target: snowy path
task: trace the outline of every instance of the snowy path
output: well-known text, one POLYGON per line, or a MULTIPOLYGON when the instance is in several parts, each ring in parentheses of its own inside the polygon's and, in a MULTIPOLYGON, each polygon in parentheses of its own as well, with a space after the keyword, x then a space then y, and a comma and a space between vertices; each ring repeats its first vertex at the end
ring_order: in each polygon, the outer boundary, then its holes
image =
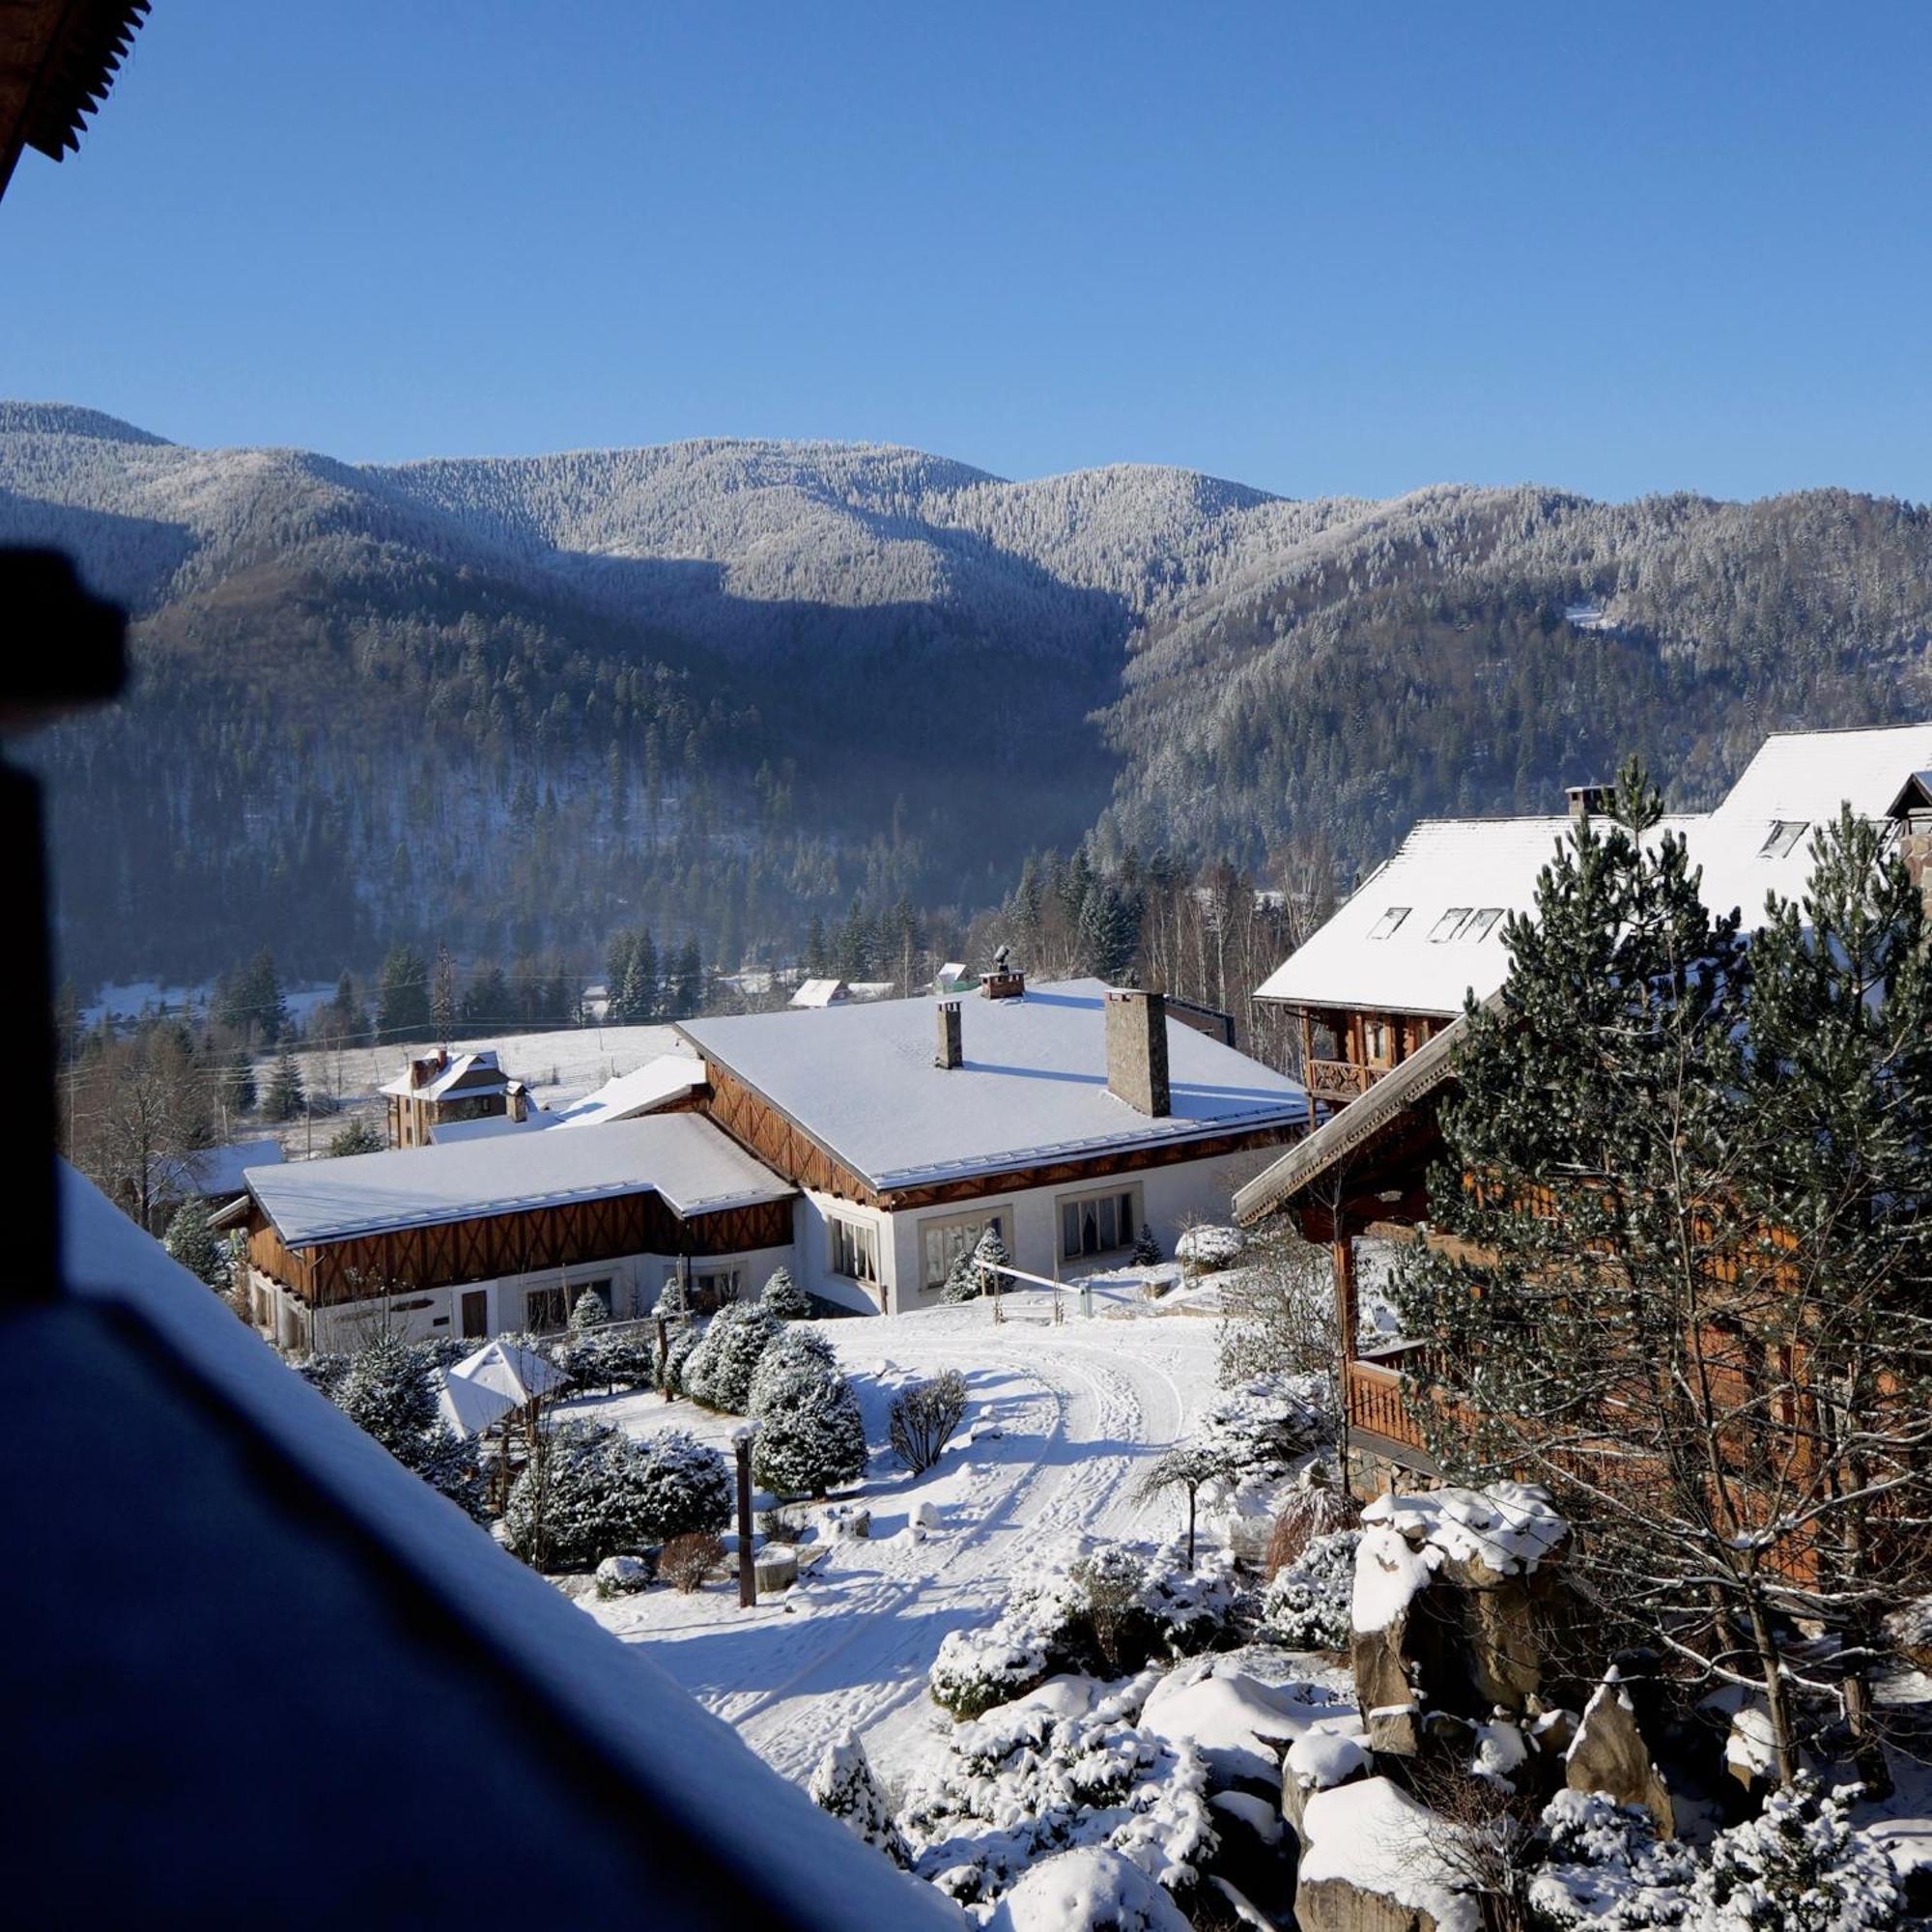
MULTIPOLYGON (((880 1441, 891 1381, 956 1367, 974 1398, 968 1423, 997 1423, 1001 1436, 950 1450, 937 1467, 916 1482, 882 1457, 865 1496, 874 1515, 871 1540, 833 1545, 808 1582, 788 1597, 743 1613, 722 1586, 690 1599, 656 1590, 593 1611, 620 1635, 650 1644, 653 1658, 727 1720, 778 1770, 802 1780, 828 1742, 849 1727, 859 1730, 883 1774, 908 1767, 940 1716, 924 1697, 924 1675, 948 1631, 990 1621, 1003 1605, 1010 1578, 1036 1557, 1081 1534, 1162 1536, 1175 1529, 1167 1504, 1139 1505, 1132 1494, 1142 1464, 1178 1436, 1211 1388, 1213 1324, 1178 1316, 1052 1325, 1041 1317, 1017 1317, 995 1328, 978 1309, 833 1325, 828 1331, 851 1370, 864 1377, 886 1346, 898 1373, 867 1388, 872 1439, 880 1441), (936 1503, 943 1526, 922 1540, 908 1525, 916 1506, 936 1503)), ((655 1427, 673 1417, 654 1405, 655 1427)))

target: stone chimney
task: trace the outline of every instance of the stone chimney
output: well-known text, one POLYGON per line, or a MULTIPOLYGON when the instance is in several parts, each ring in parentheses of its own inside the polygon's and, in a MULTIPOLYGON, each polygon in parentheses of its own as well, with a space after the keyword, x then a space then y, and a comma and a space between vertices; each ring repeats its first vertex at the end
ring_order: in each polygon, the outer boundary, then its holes
POLYGON ((1105 1025, 1108 1088, 1115 1095, 1150 1118, 1166 1118, 1171 1112, 1165 1001, 1161 993, 1137 990, 1109 990, 1106 995, 1105 1025))
POLYGON ((963 1065, 962 1013, 960 1002, 956 999, 937 1001, 937 1044, 934 1065, 941 1069, 956 1069, 963 1065))
POLYGON ((980 989, 982 996, 989 999, 1012 999, 1025 997, 1024 973, 1011 965, 1010 948, 1002 944, 995 952, 992 970, 981 979, 980 989))
POLYGON ((1573 823, 1578 823, 1587 817, 1611 815, 1615 788, 1602 783, 1571 785, 1566 788, 1569 815, 1573 823))

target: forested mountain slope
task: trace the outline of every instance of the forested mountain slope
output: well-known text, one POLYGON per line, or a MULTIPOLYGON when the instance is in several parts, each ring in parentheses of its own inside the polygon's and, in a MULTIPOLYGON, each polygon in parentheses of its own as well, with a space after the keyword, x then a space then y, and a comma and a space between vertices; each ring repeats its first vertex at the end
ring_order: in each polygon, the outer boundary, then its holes
POLYGON ((1742 506, 1679 497, 1611 506, 1538 489, 1435 488, 1392 501, 1289 500, 1181 470, 1127 465, 1018 484, 906 448, 714 440, 647 449, 355 467, 303 451, 190 449, 78 408, 0 404, 0 541, 58 542, 136 612, 137 689, 118 711, 46 733, 36 755, 54 776, 66 954, 77 977, 208 973, 269 942, 293 971, 329 973, 402 936, 504 957, 599 946, 613 927, 649 922, 728 967, 761 940, 788 952, 810 916, 902 898, 970 908, 998 898, 1025 851, 1097 832, 1101 857, 1132 845, 1264 865, 1290 841, 1318 839, 1347 867, 1378 859, 1418 811, 1547 809, 1559 785, 1641 747, 1687 802, 1710 794, 1775 725, 1867 722, 1932 710, 1923 654, 1932 618, 1932 533, 1919 508, 1828 491, 1742 506))

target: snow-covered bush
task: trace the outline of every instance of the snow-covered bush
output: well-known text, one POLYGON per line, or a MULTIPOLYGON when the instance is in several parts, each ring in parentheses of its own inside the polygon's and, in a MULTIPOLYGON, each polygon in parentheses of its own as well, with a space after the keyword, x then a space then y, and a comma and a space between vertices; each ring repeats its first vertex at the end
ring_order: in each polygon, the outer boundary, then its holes
POLYGON ((1185 1274, 1190 1277, 1230 1267, 1240 1258, 1246 1239, 1236 1228, 1202 1223, 1185 1229, 1177 1241, 1175 1253, 1185 1274))
POLYGON ((1897 1924, 1902 1904, 1890 1860, 1853 1827, 1843 1796, 1825 1792, 1807 1776, 1793 1788, 1773 1792, 1760 1816, 1719 1833, 1693 1884, 1686 1925, 1701 1932, 1871 1932, 1897 1924))
POLYGON ((802 1366, 836 1368, 836 1355, 829 1342, 816 1330, 799 1325, 786 1325, 761 1354, 750 1387, 747 1412, 754 1417, 764 1412, 760 1405, 768 1405, 770 1384, 802 1366))
POLYGON ((984 1294, 994 1293, 1004 1286, 1004 1279, 995 1270, 1011 1265, 1010 1252, 996 1230, 989 1225, 981 1234, 973 1249, 959 1256, 949 1270, 941 1291, 941 1300, 951 1303, 969 1302, 984 1294))
POLYGON ((947 1760, 914 1783, 898 1820, 913 1848, 915 1870, 959 1900, 980 1905, 997 1899, 1046 1855, 1078 1847, 1107 1847, 1120 1853, 1169 1890, 1191 1887, 1218 1846, 1209 1812, 1206 1763, 1191 1743, 1172 1744, 1137 1727, 1135 1719, 1158 1673, 1146 1672, 1085 1716, 1057 1719, 1044 1710, 1020 1710, 959 1726, 949 1736, 947 1760))
POLYGON ((901 1868, 911 1867, 911 1849, 893 1817, 885 1796, 857 1735, 849 1730, 826 1747, 810 1778, 807 1792, 819 1807, 838 1818, 858 1836, 880 1851, 901 1868))
POLYGON ((1327 1439, 1329 1425, 1322 1391, 1315 1377, 1263 1377, 1224 1392, 1204 1414, 1194 1438, 1214 1452, 1229 1478, 1278 1479, 1295 1473, 1310 1451, 1327 1439))
POLYGON ((1292 1650, 1347 1651, 1350 1637, 1350 1608, 1356 1550, 1361 1531, 1350 1528, 1310 1538, 1297 1558, 1277 1571, 1264 1594, 1259 1635, 1292 1650))
POLYGON ((1144 1222, 1132 1248, 1132 1259, 1136 1265, 1149 1266, 1158 1264, 1163 1259, 1159 1244, 1150 1225, 1144 1222))
POLYGON ((1190 1655, 1218 1642, 1233 1617, 1238 1595, 1232 1560, 1216 1552, 1189 1571, 1179 1544, 1151 1551, 1144 1546, 1082 1543, 1015 1580, 1004 1610, 990 1627, 949 1633, 927 1676, 933 1699, 958 1718, 971 1718, 1024 1693, 1053 1671, 1089 1668, 1106 1676, 1139 1667, 1151 1658, 1190 1655))
POLYGON ((1532 1921, 1544 1932, 1565 1932, 1584 1925, 1609 1932, 1635 1932, 1639 1928, 1684 1925, 1697 1863, 1689 1849, 1674 1839, 1660 1840, 1650 1814, 1639 1805, 1620 1804, 1603 1792, 1560 1791, 1542 1812, 1541 1827, 1547 1841, 1546 1864, 1530 1880, 1528 1902, 1532 1921))
POLYGON ((686 1393, 712 1408, 730 1413, 745 1414, 749 1404, 752 1380, 763 1352, 776 1340, 781 1325, 754 1302, 725 1306, 711 1321, 702 1339, 682 1365, 682 1384, 686 1393))
POLYGON ((915 1383, 900 1392, 891 1404, 889 1434, 890 1444, 914 1474, 922 1473, 936 1462, 964 1416, 968 1399, 964 1378, 950 1369, 933 1378, 915 1383))
POLYGON ((808 1320, 811 1312, 810 1299, 786 1267, 780 1265, 768 1277, 760 1293, 759 1304, 765 1312, 781 1321, 808 1320))
POLYGON ((543 1569, 582 1568, 616 1553, 634 1553, 689 1530, 714 1530, 729 1520, 733 1485, 723 1457, 677 1430, 639 1442, 609 1425, 568 1422, 553 1430, 513 1485, 504 1515, 506 1538, 514 1552, 543 1569))
POLYGON ((168 1255, 208 1286, 224 1292, 230 1285, 233 1270, 230 1251, 215 1234, 205 1204, 192 1197, 182 1204, 169 1222, 162 1242, 168 1255))
POLYGON ((668 1352, 659 1366, 659 1378, 669 1395, 686 1393, 684 1377, 691 1358, 702 1342, 705 1331, 704 1324, 694 1322, 681 1329, 671 1331, 668 1352))
POLYGON ((560 1353, 560 1364, 581 1388, 606 1390, 645 1387, 655 1382, 655 1347, 636 1331, 594 1330, 574 1340, 560 1353))
POLYGON ((751 1412, 760 1425, 753 1446, 753 1472, 760 1485, 781 1495, 823 1495, 828 1489, 855 1481, 864 1473, 867 1460, 866 1435, 858 1400, 846 1377, 833 1364, 805 1357, 790 1360, 768 1378, 760 1363, 751 1412))
POLYGON ((594 1574, 594 1583, 598 1596, 605 1599, 634 1593, 647 1587, 653 1577, 653 1565, 645 1556, 635 1554, 613 1554, 601 1560, 594 1574))
POLYGON ((575 1335, 580 1336, 609 1323, 610 1315, 601 1296, 587 1288, 579 1294, 570 1311, 568 1328, 575 1335))

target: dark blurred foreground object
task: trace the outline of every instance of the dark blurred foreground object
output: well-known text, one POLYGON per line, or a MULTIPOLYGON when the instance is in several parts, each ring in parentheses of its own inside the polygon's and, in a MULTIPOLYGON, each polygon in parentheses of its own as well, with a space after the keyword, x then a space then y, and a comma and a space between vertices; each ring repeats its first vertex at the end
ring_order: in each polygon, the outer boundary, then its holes
POLYGON ((2 195, 24 148, 30 147, 57 161, 77 148, 86 118, 99 108, 149 9, 149 0, 0 0, 0 191, 2 195))

